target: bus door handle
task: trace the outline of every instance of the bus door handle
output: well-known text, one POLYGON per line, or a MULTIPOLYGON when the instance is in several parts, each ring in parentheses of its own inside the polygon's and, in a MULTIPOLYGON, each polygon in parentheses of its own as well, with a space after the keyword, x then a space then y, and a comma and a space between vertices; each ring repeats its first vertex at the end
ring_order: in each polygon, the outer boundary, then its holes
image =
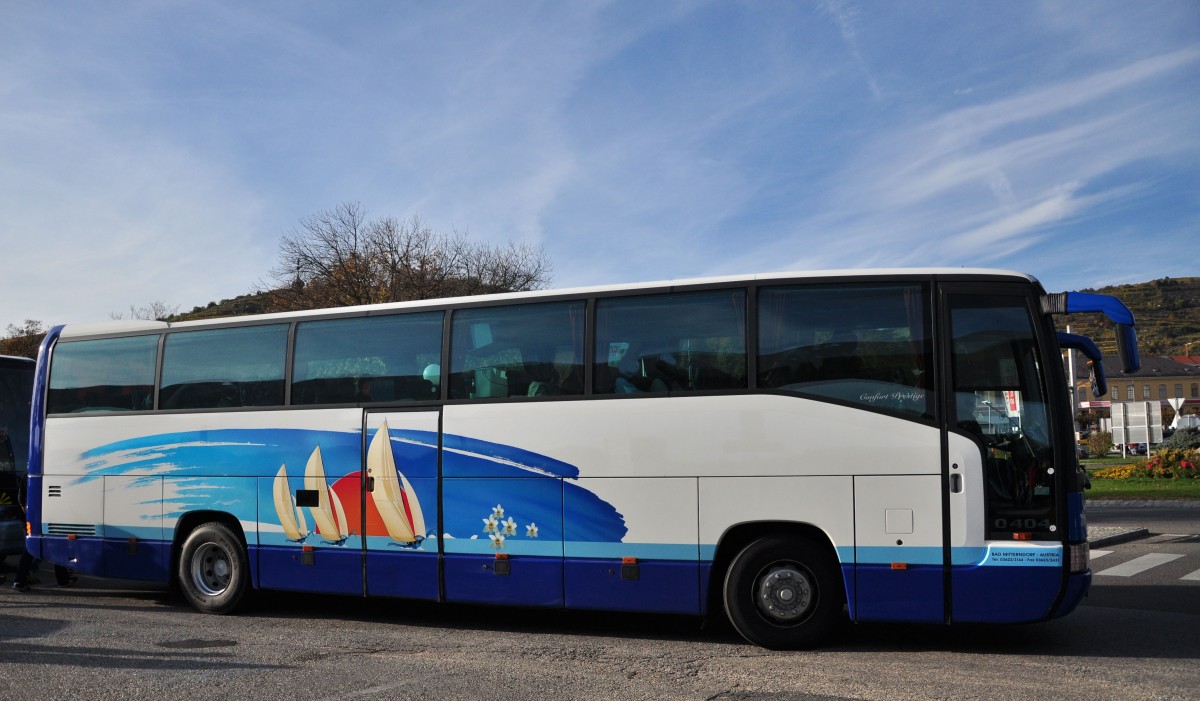
POLYGON ((367 492, 374 492, 375 479, 373 476, 368 476, 367 481, 367 492))
POLYGON ((962 476, 959 474, 950 474, 950 488, 952 493, 962 493, 963 489, 962 476))

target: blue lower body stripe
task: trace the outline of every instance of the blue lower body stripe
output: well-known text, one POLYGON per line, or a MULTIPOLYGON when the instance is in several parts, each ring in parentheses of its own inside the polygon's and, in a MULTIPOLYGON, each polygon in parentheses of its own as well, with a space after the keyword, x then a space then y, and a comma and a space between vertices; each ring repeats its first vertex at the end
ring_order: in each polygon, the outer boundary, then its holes
MULTIPOLYGON (((429 540, 423 548, 364 550, 359 547, 316 547, 306 555, 298 545, 250 545, 248 554, 253 585, 258 588, 347 595, 371 595, 440 600, 474 603, 697 615, 706 613, 712 581, 712 561, 697 559, 697 546, 603 543, 567 543, 568 557, 557 556, 555 544, 538 544, 527 553, 505 553, 501 559, 481 542, 446 540, 443 558, 429 540)), ((951 620, 962 622, 1028 622, 1064 615, 1076 607, 1088 589, 1090 573, 1063 577, 1060 548, 1002 544, 959 554, 974 563, 951 567, 951 620)), ((851 618, 860 621, 944 622, 945 572, 941 564, 920 562, 933 559, 933 548, 841 548, 841 568, 851 618), (865 562, 866 557, 886 562, 865 562)), ((67 537, 37 535, 26 540, 29 549, 44 559, 95 576, 166 582, 173 576, 171 541, 131 538, 67 537)))

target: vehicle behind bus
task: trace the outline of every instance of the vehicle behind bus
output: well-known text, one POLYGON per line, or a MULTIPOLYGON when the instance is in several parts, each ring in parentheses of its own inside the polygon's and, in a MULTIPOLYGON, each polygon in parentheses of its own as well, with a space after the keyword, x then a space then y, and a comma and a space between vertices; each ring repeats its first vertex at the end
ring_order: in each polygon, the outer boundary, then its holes
POLYGON ((28 454, 28 442, 32 391, 34 382, 35 364, 32 359, 0 355, 0 558, 22 554, 25 549, 25 518, 19 502, 21 487, 26 478, 28 454))

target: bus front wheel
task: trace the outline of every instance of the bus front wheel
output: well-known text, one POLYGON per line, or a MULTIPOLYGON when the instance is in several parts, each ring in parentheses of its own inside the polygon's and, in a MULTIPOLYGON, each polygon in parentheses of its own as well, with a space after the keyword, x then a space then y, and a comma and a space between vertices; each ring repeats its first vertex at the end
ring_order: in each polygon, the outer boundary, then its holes
POLYGON ((837 568, 826 552, 809 541, 781 536, 760 538, 746 546, 732 561, 726 573, 723 591, 725 608, 732 626, 749 642, 771 649, 791 649, 811 647, 824 641, 832 632, 842 611, 842 591, 837 568))
POLYGON ((199 526, 189 534, 181 549, 177 575, 182 592, 190 604, 201 612, 219 614, 231 613, 240 602, 248 588, 249 574, 248 558, 240 540, 229 527, 217 522, 210 522, 199 526))

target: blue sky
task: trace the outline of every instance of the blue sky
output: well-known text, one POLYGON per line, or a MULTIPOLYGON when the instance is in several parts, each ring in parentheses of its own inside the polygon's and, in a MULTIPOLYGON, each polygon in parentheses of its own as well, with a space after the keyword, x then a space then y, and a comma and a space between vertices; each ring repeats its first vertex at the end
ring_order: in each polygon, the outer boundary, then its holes
POLYGON ((370 217, 423 218, 433 229, 466 231, 486 241, 525 240, 543 246, 555 264, 554 287, 751 272, 890 266, 986 266, 1030 271, 1053 291, 1200 274, 1200 9, 1196 2, 655 2, 195 2, 55 3, 0 0, 0 261, 0 327, 29 318, 51 323, 97 321, 156 300, 185 309, 259 288, 277 259, 279 238, 305 217, 347 201, 360 201, 370 217))

